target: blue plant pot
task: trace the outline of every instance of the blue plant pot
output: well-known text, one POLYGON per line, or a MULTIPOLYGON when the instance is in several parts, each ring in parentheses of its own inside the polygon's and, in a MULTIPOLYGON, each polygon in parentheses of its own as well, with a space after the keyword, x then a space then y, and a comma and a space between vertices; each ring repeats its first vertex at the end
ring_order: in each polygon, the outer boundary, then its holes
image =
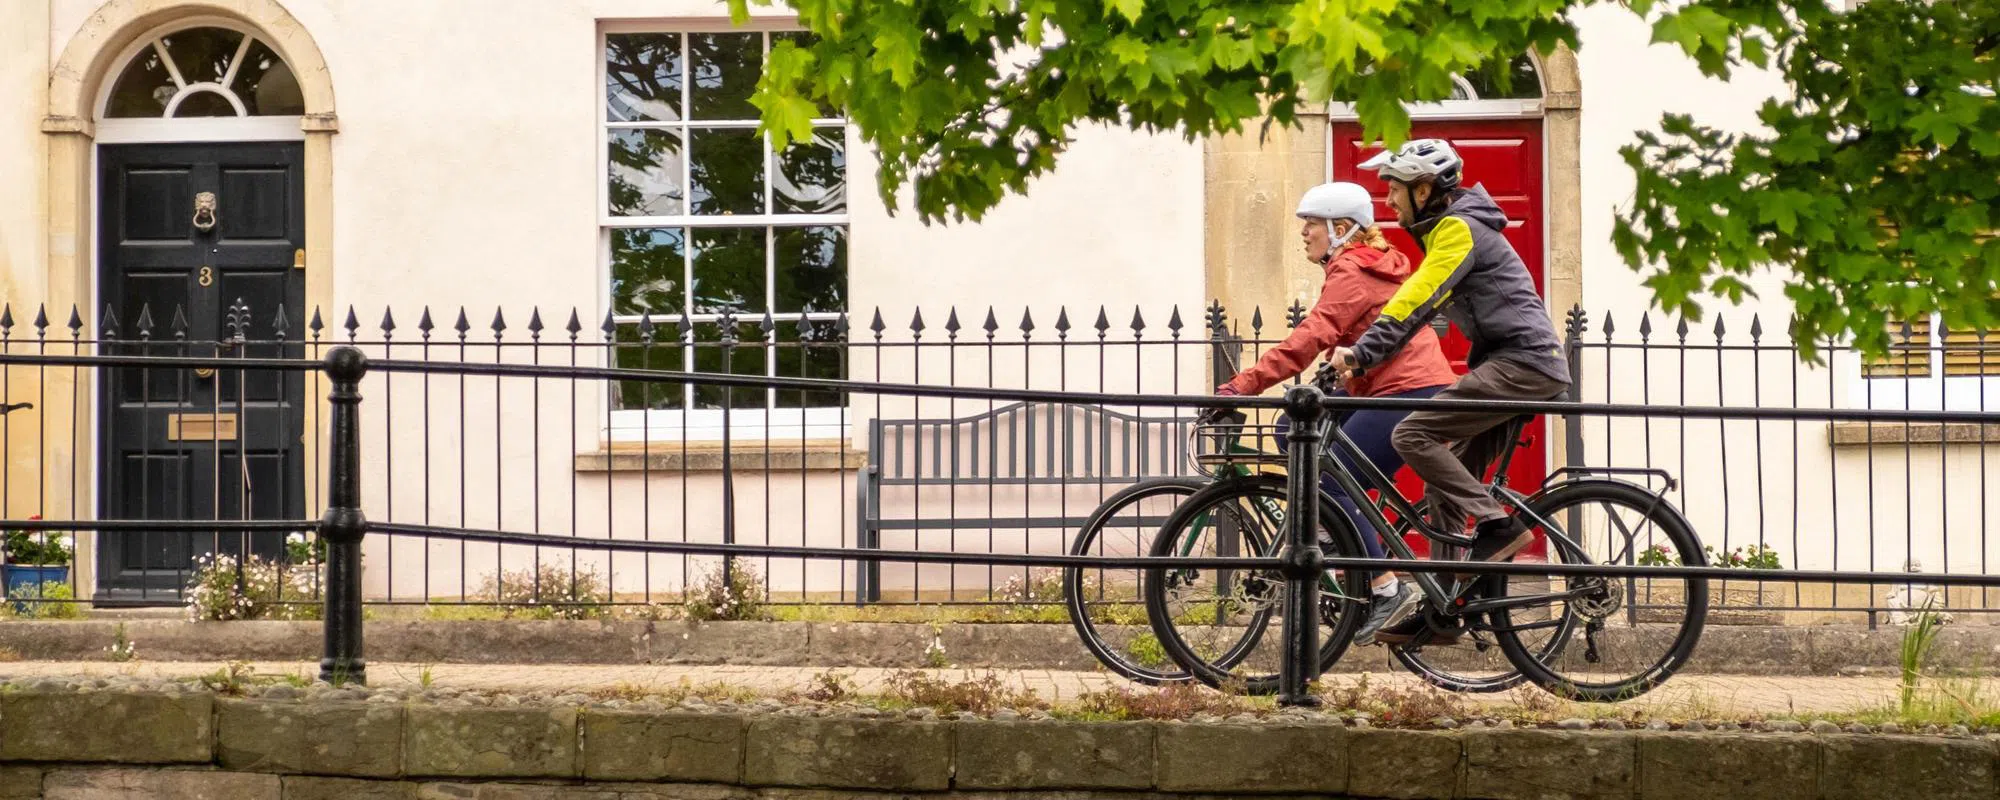
MULTIPOLYGON (((33 596, 37 587, 46 582, 55 582, 66 583, 68 579, 69 567, 65 565, 46 566, 32 565, 16 565, 8 564, 0 568, 4 573, 5 592, 11 597, 21 594, 33 596)), ((26 603, 16 601, 13 606, 17 613, 27 613, 26 603)))

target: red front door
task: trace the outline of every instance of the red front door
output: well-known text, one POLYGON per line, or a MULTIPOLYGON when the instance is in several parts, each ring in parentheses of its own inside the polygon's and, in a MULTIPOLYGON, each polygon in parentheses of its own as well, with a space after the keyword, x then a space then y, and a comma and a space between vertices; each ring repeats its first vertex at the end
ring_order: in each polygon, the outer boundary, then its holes
MULTIPOLYGON (((1465 160, 1465 184, 1481 184, 1509 218, 1505 235, 1530 271, 1537 288, 1546 298, 1545 275, 1542 124, 1539 119, 1417 122, 1411 138, 1440 138, 1451 142, 1465 160)), ((1341 122, 1331 125, 1332 180, 1354 182, 1369 188, 1377 200, 1376 216, 1392 243, 1415 261, 1423 252, 1397 222, 1394 212, 1386 205, 1387 185, 1372 173, 1359 170, 1357 165, 1382 149, 1364 141, 1359 123, 1341 122)), ((1542 421, 1539 417, 1527 427, 1527 435, 1534 437, 1534 445, 1517 454, 1509 471, 1510 485, 1525 490, 1539 485, 1547 473, 1542 421)), ((1454 327, 1443 339, 1442 348, 1456 371, 1463 375, 1469 343, 1454 327)), ((1399 488, 1411 499, 1420 497, 1422 484, 1407 467, 1396 475, 1399 488)), ((1420 555, 1428 554, 1428 541, 1413 535, 1408 543, 1420 555)))

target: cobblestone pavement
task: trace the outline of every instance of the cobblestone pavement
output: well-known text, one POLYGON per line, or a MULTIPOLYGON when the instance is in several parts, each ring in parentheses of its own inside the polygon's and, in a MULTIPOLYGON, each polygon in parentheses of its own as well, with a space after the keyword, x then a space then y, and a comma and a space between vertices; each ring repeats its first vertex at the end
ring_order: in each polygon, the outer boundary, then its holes
MULTIPOLYGON (((813 667, 592 665, 588 666, 375 663, 368 666, 369 684, 380 688, 418 686, 428 677, 432 686, 522 692, 581 691, 621 688, 668 688, 687 682, 696 685, 722 684, 765 693, 805 687, 813 677, 829 670, 813 667)), ((1680 675, 1654 691, 1618 707, 1663 714, 1710 718, 1741 715, 1837 713, 1886 709, 1897 700, 1897 679, 1884 677, 1780 677, 1680 675)), ((0 664, 0 677, 117 676, 180 678, 209 674, 228 666, 221 662, 17 662, 0 664)), ((991 672, 1016 689, 1031 689, 1045 700, 1057 701, 1116 686, 1136 686, 1103 673, 1032 670, 991 672)), ((897 670, 870 668, 830 670, 848 675, 863 692, 879 691, 897 670)), ((301 662, 252 663, 256 675, 315 677, 318 664, 301 662)), ((1505 694, 1468 696, 1476 704, 1554 703, 1553 699, 1530 688, 1505 694)), ((1368 676, 1370 686, 1407 688, 1421 685, 1413 675, 1393 673, 1368 676)), ((987 670, 929 670, 943 680, 984 677, 987 670)), ((2000 679, 1979 679, 1979 692, 1986 697, 2000 690, 2000 679)), ((1353 676, 1332 676, 1326 680, 1337 683, 1356 680, 1353 676)))

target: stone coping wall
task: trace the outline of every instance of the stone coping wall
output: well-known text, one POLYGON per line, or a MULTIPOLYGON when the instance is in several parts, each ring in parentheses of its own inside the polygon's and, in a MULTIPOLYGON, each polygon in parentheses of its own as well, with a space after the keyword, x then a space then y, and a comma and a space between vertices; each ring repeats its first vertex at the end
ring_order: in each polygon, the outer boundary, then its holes
MULTIPOLYGON (((365 623, 365 654, 372 661, 410 663, 658 664, 918 668, 929 666, 927 650, 935 638, 956 665, 975 668, 1092 670, 1098 667, 1069 624, 942 624, 822 622, 542 621, 426 621, 382 620, 365 623)), ((320 658, 323 639, 320 623, 267 621, 195 622, 161 620, 13 621, 0 627, 0 646, 27 660, 100 660, 122 624, 144 659, 155 661, 311 661, 320 658)), ((1902 629, 1843 626, 1709 626, 1685 670, 1689 673, 1759 675, 1897 675, 1902 629)), ((1944 627, 1926 664, 1935 669, 1989 673, 2000 667, 2000 626, 1944 627)), ((1400 671, 1382 648, 1361 648, 1341 660, 1334 672, 1400 671)))
POLYGON ((1370 727, 1368 721, 1309 711, 1187 722, 1088 722, 940 714, 929 708, 900 713, 808 702, 727 705, 691 698, 673 704, 580 698, 446 697, 323 687, 270 686, 254 698, 220 694, 184 684, 45 680, 0 690, 0 799, 315 800, 528 799, 688 800, 879 798, 1211 798, 1245 796, 1551 800, 1559 798, 1992 798, 1999 794, 2000 736, 1849 734, 1829 726, 1812 732, 1483 728, 1412 731, 1370 727))

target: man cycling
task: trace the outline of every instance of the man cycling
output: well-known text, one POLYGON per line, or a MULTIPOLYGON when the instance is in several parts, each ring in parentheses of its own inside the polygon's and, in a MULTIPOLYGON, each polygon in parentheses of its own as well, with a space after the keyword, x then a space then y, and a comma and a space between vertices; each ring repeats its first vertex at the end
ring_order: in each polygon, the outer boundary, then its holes
MULTIPOLYGON (((1446 141, 1422 138, 1368 159, 1360 168, 1377 172, 1389 185, 1388 203, 1425 252, 1424 260, 1353 346, 1335 349, 1331 363, 1345 375, 1375 367, 1394 355, 1441 310, 1470 341, 1469 372, 1434 397, 1441 399, 1547 401, 1561 396, 1569 387, 1568 367, 1552 322, 1525 265, 1503 235, 1507 219, 1482 186, 1462 187, 1462 159, 1446 141)), ((1480 476, 1509 443, 1498 441, 1511 412, 1425 411, 1411 412, 1392 433, 1392 445, 1424 483, 1437 522, 1450 527, 1470 515, 1476 524, 1471 561, 1506 561, 1533 540, 1527 525, 1507 514, 1489 494, 1480 476)), ((1420 615, 1379 631, 1377 643, 1404 644, 1428 628, 1420 615)), ((1446 644, 1462 635, 1464 621, 1457 630, 1436 635, 1431 641, 1446 644)))

